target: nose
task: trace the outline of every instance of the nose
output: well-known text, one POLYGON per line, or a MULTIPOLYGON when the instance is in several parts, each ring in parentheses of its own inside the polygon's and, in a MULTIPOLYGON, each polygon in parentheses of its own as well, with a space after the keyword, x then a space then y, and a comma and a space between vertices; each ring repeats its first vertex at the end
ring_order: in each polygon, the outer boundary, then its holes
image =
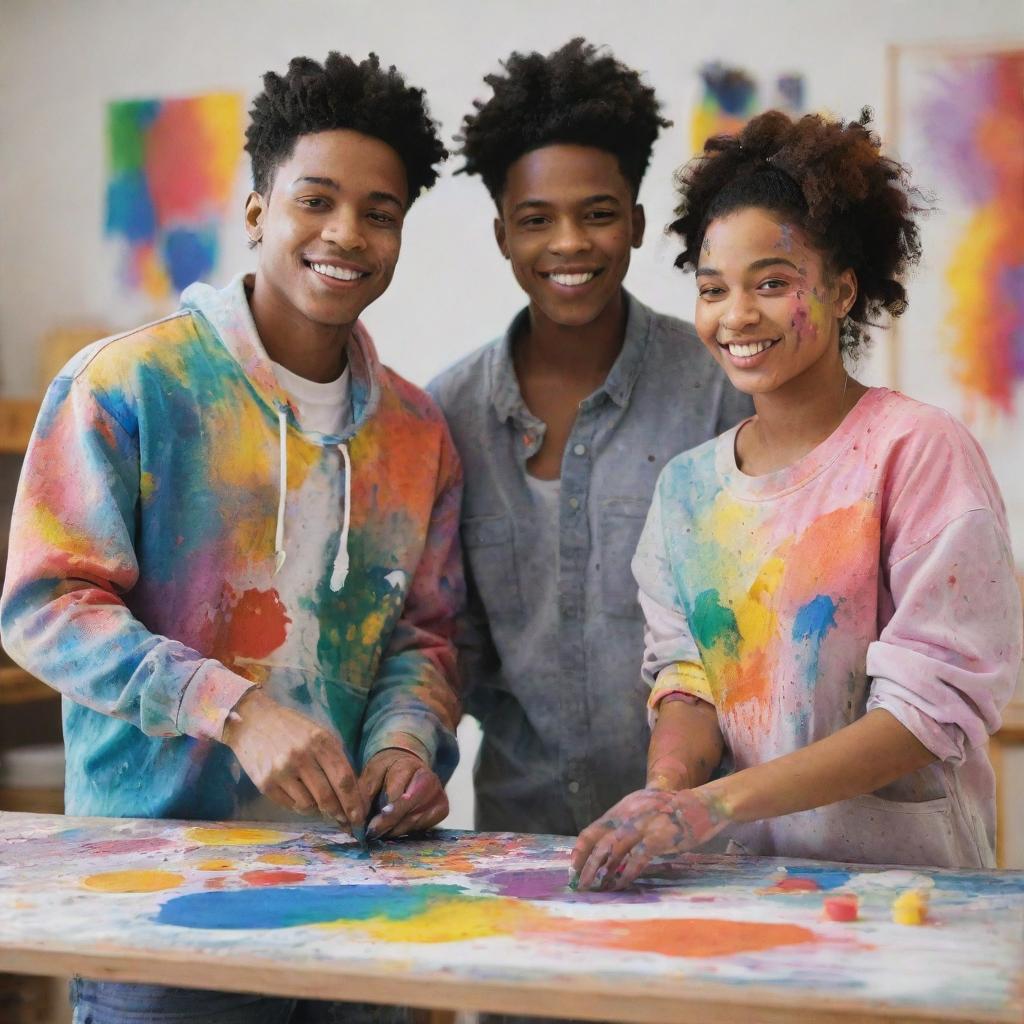
POLYGON ((324 241, 332 243, 343 251, 360 251, 366 248, 366 239, 362 229, 362 221, 358 211, 340 204, 325 222, 322 229, 321 236, 324 241))
POLYGON ((728 305, 720 319, 720 324, 728 331, 738 331, 755 324, 759 321, 760 315, 758 307, 752 296, 743 291, 738 291, 726 300, 728 305))
POLYGON ((591 242, 583 225, 574 218, 566 217, 556 221, 548 246, 550 252, 560 256, 565 256, 587 251, 591 248, 591 242))

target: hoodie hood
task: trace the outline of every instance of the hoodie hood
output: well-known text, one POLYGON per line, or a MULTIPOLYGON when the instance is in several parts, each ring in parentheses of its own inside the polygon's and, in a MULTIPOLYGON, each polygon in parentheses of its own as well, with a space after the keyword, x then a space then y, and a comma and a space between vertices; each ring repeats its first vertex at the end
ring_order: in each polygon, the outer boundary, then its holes
MULTIPOLYGON (((303 429, 287 392, 277 380, 271 360, 264 347, 253 319, 247 296, 254 283, 254 274, 239 274, 223 290, 204 283, 194 283, 181 294, 182 307, 204 317, 243 371, 260 400, 277 416, 285 409, 289 420, 298 431, 303 429)), ((338 437, 323 438, 325 445, 349 440, 378 409, 381 391, 381 365, 371 337, 361 322, 357 321, 352 328, 347 348, 347 355, 351 378, 352 424, 338 437)))

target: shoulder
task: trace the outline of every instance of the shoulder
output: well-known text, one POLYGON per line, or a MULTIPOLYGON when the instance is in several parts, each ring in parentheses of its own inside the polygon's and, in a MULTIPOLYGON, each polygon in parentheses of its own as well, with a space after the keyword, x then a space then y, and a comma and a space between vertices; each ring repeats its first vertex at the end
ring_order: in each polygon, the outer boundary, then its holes
POLYGON ((730 430, 726 434, 710 439, 699 445, 675 456, 665 465, 659 476, 657 491, 663 498, 668 497, 682 489, 686 489, 718 479, 717 464, 717 454, 720 444, 731 442, 734 431, 730 430))
POLYGON ((102 387, 106 384, 125 381, 146 366, 170 368, 180 364, 182 346, 194 345, 199 337, 199 329, 191 310, 180 310, 169 316, 134 329, 93 342, 72 357, 57 375, 57 381, 83 381, 92 386, 102 387))
POLYGON ((476 349, 442 371, 428 384, 427 389, 448 416, 452 417, 469 405, 485 405, 489 400, 490 388, 493 377, 493 363, 504 340, 501 336, 476 349))
POLYGON ((380 382, 385 400, 395 409, 405 416, 425 424, 444 425, 444 417, 435 399, 424 389, 414 384, 389 367, 382 365, 380 382))

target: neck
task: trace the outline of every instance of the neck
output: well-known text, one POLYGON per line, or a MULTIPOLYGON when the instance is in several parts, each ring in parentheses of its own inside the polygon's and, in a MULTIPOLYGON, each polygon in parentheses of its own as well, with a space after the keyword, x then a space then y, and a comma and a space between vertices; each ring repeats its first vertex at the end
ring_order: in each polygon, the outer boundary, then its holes
POLYGON ((529 326, 517 345, 517 359, 524 368, 544 367, 547 372, 572 380, 603 383, 623 346, 626 324, 626 304, 621 289, 618 294, 592 322, 581 325, 558 324, 532 305, 529 312, 529 326))
POLYGON ((324 325, 313 322, 291 306, 275 298, 264 278, 257 273, 252 290, 247 296, 256 328, 265 350, 271 359, 293 373, 310 381, 326 383, 336 380, 347 366, 347 347, 353 325, 324 325))
POLYGON ((867 389, 848 375, 837 344, 829 354, 802 374, 773 391, 753 396, 757 418, 754 425, 760 441, 765 449, 797 458, 823 441, 836 429, 867 389))

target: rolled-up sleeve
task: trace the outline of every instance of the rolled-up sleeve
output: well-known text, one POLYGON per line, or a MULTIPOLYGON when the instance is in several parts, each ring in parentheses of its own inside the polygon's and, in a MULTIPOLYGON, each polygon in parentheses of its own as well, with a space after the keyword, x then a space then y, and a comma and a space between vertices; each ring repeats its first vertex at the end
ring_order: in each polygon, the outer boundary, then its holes
POLYGON ((885 708, 939 759, 955 765, 963 761, 969 748, 980 746, 999 728, 1002 709, 1011 696, 1021 669, 1022 635, 1022 610, 1007 536, 995 514, 990 509, 974 509, 951 521, 934 537, 889 566, 889 587, 894 607, 893 614, 867 652, 867 671, 872 680, 867 709, 885 708))
POLYGON ((643 660, 641 666, 641 676, 649 688, 648 713, 650 724, 655 722, 659 702, 670 693, 678 693, 713 702, 707 677, 673 578, 664 536, 659 487, 656 491, 632 565, 632 570, 639 587, 639 602, 645 620, 643 660))

